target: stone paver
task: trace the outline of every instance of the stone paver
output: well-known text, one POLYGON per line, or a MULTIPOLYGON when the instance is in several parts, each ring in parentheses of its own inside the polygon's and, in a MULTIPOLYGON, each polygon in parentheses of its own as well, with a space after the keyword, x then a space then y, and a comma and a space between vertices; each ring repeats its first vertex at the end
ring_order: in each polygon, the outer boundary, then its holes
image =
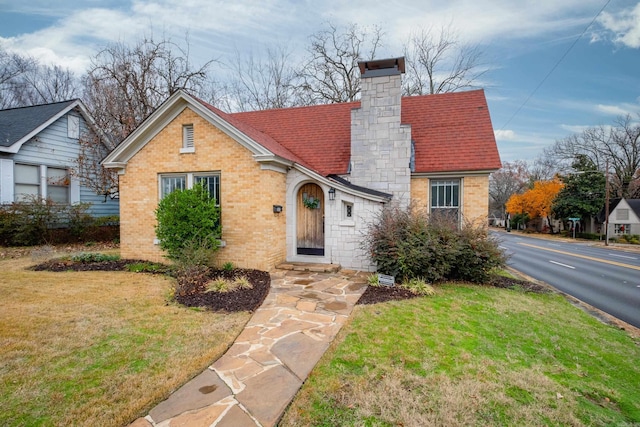
POLYGON ((267 427, 274 426, 291 400, 295 395, 303 382, 282 365, 278 365, 247 381, 245 389, 237 395, 237 399, 247 410, 252 415, 259 421, 262 426, 267 427))
POLYGON ((231 396, 231 391, 227 385, 222 381, 216 373, 209 370, 207 370, 202 373, 187 383, 175 392, 166 400, 162 402, 150 411, 151 418, 157 423, 176 416, 185 412, 196 410, 213 404, 228 396, 231 396))
POLYGON ((327 273, 319 266, 294 266, 297 271, 277 270, 271 273, 271 289, 263 304, 254 314, 229 350, 207 370, 186 384, 150 411, 147 417, 136 420, 130 427, 189 427, 210 426, 214 427, 247 426, 274 427, 302 384, 348 318, 355 304, 366 288, 366 273, 347 271, 327 273))

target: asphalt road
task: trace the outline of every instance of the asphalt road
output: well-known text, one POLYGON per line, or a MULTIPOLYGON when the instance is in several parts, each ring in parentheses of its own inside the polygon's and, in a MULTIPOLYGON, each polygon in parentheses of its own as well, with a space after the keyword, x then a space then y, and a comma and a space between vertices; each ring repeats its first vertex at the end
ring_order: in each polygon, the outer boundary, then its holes
POLYGON ((593 246, 583 242, 568 242, 528 237, 519 233, 493 232, 500 242, 500 246, 510 257, 508 261, 509 266, 529 276, 547 283, 559 290, 575 297, 623 321, 640 328, 640 252, 628 252, 602 247, 593 246))

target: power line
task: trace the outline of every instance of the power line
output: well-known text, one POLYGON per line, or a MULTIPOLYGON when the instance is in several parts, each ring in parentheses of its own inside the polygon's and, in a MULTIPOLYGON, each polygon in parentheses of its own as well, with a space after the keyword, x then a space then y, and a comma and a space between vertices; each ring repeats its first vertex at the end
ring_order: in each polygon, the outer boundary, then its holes
POLYGON ((525 100, 516 110, 506 123, 502 126, 500 130, 503 130, 522 109, 534 95, 556 69, 569 53, 573 49, 577 43, 586 32, 593 24, 599 16, 609 4, 611 0, 607 0, 603 7, 599 10, 590 23, 586 26, 582 32, 574 41, 546 75, 525 100))

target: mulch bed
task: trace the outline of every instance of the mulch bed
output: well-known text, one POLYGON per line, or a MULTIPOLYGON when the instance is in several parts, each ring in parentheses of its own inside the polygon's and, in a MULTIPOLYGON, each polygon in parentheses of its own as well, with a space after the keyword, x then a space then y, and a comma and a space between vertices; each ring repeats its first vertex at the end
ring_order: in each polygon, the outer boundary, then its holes
POLYGON ((127 271, 128 265, 136 263, 148 263, 145 261, 124 259, 112 261, 90 262, 80 262, 68 260, 53 259, 34 266, 31 269, 35 271, 50 271, 54 272, 77 271, 127 271))
POLYGON ((207 274, 194 286, 192 291, 176 294, 175 298, 179 303, 189 307, 205 307, 210 310, 231 312, 242 311, 248 311, 252 312, 260 306, 266 297, 270 289, 270 277, 269 273, 259 270, 245 269, 235 269, 230 271, 220 270, 209 270, 207 274), (247 278, 252 287, 251 289, 239 289, 227 292, 206 292, 206 285, 209 281, 221 278, 232 280, 241 276, 247 278))
POLYGON ((380 303, 390 301, 396 301, 414 298, 419 296, 406 289, 398 286, 391 287, 389 286, 368 286, 364 293, 358 301, 357 304, 362 305, 366 305, 380 303))

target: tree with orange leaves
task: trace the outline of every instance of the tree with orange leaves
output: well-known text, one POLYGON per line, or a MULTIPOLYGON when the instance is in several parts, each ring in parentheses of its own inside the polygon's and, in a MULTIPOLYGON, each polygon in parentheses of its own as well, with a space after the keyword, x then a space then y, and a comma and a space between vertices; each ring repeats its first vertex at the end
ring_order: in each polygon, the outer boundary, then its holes
MULTIPOLYGON (((552 204, 557 195, 564 185, 557 179, 544 181, 536 181, 531 189, 521 194, 515 194, 507 201, 506 206, 508 212, 516 214, 527 214, 531 219, 546 217, 549 224, 552 228, 551 216, 552 210, 552 204)), ((550 229, 553 233, 553 228, 550 229)))

